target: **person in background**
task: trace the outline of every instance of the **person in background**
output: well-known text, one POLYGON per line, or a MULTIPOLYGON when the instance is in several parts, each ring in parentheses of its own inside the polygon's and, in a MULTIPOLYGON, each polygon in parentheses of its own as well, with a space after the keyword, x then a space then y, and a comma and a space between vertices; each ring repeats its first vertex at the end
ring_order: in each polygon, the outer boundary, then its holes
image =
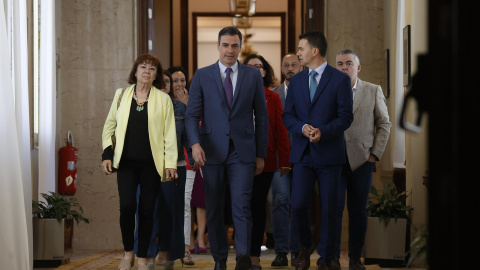
POLYGON ((263 56, 255 54, 250 54, 244 59, 243 63, 259 70, 263 78, 265 96, 267 105, 269 130, 269 134, 267 155, 264 168, 261 174, 254 176, 251 201, 252 217, 252 229, 250 254, 252 261, 252 269, 262 269, 260 262, 261 247, 264 239, 265 226, 266 222, 266 201, 274 173, 279 169, 282 176, 291 170, 291 165, 288 160, 290 152, 288 136, 287 131, 283 123, 282 118, 283 109, 279 95, 268 88, 272 83, 275 77, 273 69, 263 56))
MULTIPOLYGON (((102 134, 102 170, 110 176, 115 168, 117 172, 117 180, 120 202, 120 225, 125 253, 118 267, 119 270, 129 270, 134 264, 134 249, 135 215, 137 211, 136 190, 140 186, 140 195, 138 207, 139 218, 137 263, 140 270, 148 270, 147 261, 147 252, 152 232, 155 205, 160 183, 168 181, 174 183, 178 177, 176 169, 178 156, 173 105, 170 97, 160 90, 165 87, 162 67, 157 57, 151 54, 143 54, 136 59, 131 70, 128 80, 130 87, 117 90, 105 122, 102 134), (111 136, 115 135, 116 140, 115 148, 111 136)), ((167 208, 167 205, 161 204, 160 208, 167 208)))
POLYGON ((347 161, 342 170, 342 175, 338 190, 337 225, 335 239, 335 251, 336 255, 335 262, 340 268, 340 251, 342 227, 342 221, 346 197, 349 220, 349 238, 348 242, 349 270, 361 270, 366 269, 360 260, 365 240, 365 236, 367 228, 367 220, 366 207, 376 161, 379 161, 383 154, 389 137, 391 125, 383 92, 380 86, 359 79, 358 74, 361 70, 359 57, 353 50, 345 49, 338 52, 336 56, 336 68, 350 76, 353 93, 353 109, 354 119, 351 125, 345 132, 346 154, 347 161))
MULTIPOLYGON (((288 262, 287 255, 290 250, 291 253, 291 263, 292 267, 298 254, 298 236, 295 229, 290 229, 290 207, 291 185, 293 175, 292 171, 282 174, 281 170, 274 173, 271 187, 272 199, 273 203, 272 220, 273 234, 276 256, 271 265, 272 266, 288 266, 288 262)), ((284 82, 272 91, 278 94, 282 103, 282 108, 284 108, 290 80, 293 76, 300 72, 300 62, 296 53, 288 53, 282 58, 281 71, 285 78, 284 82)), ((289 133, 289 142, 291 142, 291 138, 289 133)))

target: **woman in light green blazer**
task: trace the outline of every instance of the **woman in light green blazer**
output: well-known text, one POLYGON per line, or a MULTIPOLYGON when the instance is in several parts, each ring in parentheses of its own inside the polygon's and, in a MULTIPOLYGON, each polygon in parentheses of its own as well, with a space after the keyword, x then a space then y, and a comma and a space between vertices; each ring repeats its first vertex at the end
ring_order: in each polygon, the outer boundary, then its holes
POLYGON ((120 202, 120 225, 125 253, 119 266, 118 270, 129 270, 134 264, 134 251, 135 214, 137 207, 136 196, 137 186, 140 185, 141 194, 138 207, 139 219, 138 270, 147 270, 146 256, 153 225, 153 215, 156 197, 158 192, 160 181, 174 181, 178 176, 176 171, 178 154, 177 147, 175 121, 171 98, 160 90, 165 87, 162 67, 157 57, 150 54, 144 54, 137 58, 132 68, 128 81, 132 85, 125 89, 117 90, 105 123, 102 135, 103 152, 102 157, 102 169, 108 175, 112 174, 114 169, 118 170, 117 180, 120 202), (114 133, 116 138, 116 147, 112 148, 112 137, 114 133))

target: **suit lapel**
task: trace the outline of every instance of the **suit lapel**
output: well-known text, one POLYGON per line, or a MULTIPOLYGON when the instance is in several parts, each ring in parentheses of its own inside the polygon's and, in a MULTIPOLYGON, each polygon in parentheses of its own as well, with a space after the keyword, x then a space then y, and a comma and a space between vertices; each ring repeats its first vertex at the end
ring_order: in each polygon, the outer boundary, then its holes
POLYGON ((353 113, 355 112, 361 102, 364 98, 366 93, 364 87, 364 83, 359 78, 358 80, 357 87, 355 92, 355 96, 353 102, 353 113))
POLYGON ((221 99, 225 102, 223 104, 227 111, 229 111, 226 99, 225 91, 222 83, 222 79, 220 73, 221 72, 217 61, 213 66, 212 70, 213 72, 214 79, 217 86, 217 88, 218 94, 223 98, 221 99))
POLYGON ((300 94, 306 103, 306 104, 309 108, 311 105, 309 87, 309 81, 308 68, 297 75, 295 75, 300 77, 298 81, 300 82, 298 89, 300 89, 300 94))
POLYGON ((237 61, 238 65, 238 71, 237 80, 235 88, 235 92, 233 98, 232 105, 232 109, 234 105, 240 92, 241 85, 243 80, 243 77, 245 73, 245 67, 237 61))
POLYGON ((331 77, 331 73, 332 73, 331 67, 327 64, 327 65, 321 76, 321 78, 318 86, 313 99, 311 103, 313 104, 318 98, 325 89, 331 77))

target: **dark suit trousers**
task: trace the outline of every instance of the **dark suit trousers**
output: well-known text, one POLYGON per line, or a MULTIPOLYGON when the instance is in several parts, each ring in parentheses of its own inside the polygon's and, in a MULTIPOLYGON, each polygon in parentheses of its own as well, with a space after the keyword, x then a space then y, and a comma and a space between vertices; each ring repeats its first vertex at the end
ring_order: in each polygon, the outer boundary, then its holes
POLYGON ((140 195, 138 209, 139 222, 138 231, 138 251, 137 256, 143 258, 147 257, 147 251, 153 228, 153 221, 155 205, 161 177, 158 173, 154 164, 142 163, 136 162, 122 161, 119 167, 117 175, 117 179, 120 202, 120 224, 124 249, 126 251, 132 251, 134 247, 135 221, 135 216, 137 208, 137 199, 136 201, 137 186, 140 185, 141 194, 140 195))
POLYGON ((251 200, 252 218, 253 225, 252 230, 252 237, 251 242, 250 255, 259 257, 261 253, 261 247, 263 243, 266 223, 266 201, 270 188, 273 177, 274 172, 264 172, 254 177, 253 186, 252 196, 251 200))
POLYGON ((252 221, 250 203, 251 198, 255 163, 241 163, 232 141, 230 142, 229 153, 224 164, 206 164, 203 168, 204 184, 207 218, 207 225, 211 252, 215 262, 227 260, 228 254, 228 243, 224 223, 225 191, 225 184, 227 180, 230 187, 232 215, 235 229, 235 237, 236 253, 237 257, 242 254, 249 254, 252 228, 252 221))
POLYGON ((329 264, 334 255, 334 235, 336 223, 337 189, 338 182, 340 181, 342 165, 335 165, 315 166, 313 161, 314 159, 310 152, 310 147, 308 147, 299 162, 293 165, 293 175, 291 204, 292 210, 292 228, 298 229, 299 243, 299 248, 311 248, 312 244, 312 235, 310 225, 309 209, 312 197, 312 191, 314 188, 315 181, 318 181, 320 201, 320 205, 322 213, 320 240, 317 250, 320 257, 316 263, 325 263, 329 264))
POLYGON ((335 241, 335 253, 337 257, 340 257, 340 252, 343 214, 345 205, 345 199, 347 194, 347 205, 349 220, 349 250, 348 254, 350 259, 360 259, 365 240, 365 236, 367 228, 367 222, 366 205, 371 185, 373 168, 375 163, 367 161, 364 164, 352 172, 349 163, 343 166, 341 180, 338 186, 338 200, 337 221, 335 241))

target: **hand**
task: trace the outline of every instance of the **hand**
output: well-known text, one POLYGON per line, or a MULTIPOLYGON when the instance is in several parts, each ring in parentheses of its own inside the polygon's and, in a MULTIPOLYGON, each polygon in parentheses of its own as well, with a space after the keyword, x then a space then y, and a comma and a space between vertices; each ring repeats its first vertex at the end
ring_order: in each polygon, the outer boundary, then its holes
POLYGON ((204 166, 205 164, 206 159, 205 154, 202 148, 199 143, 195 143, 197 144, 192 145, 192 155, 195 161, 195 163, 201 166, 204 166))
POLYGON ((319 141, 321 136, 321 132, 318 128, 314 128, 313 131, 310 132, 310 134, 309 138, 311 143, 315 143, 319 141))
POLYGON ((175 95, 179 101, 180 101, 185 104, 189 103, 188 102, 189 94, 188 96, 188 92, 185 88, 183 89, 176 89, 175 91, 175 95))
POLYGON ((261 174, 263 172, 264 164, 264 158, 261 158, 257 157, 256 160, 256 162, 254 174, 255 176, 261 174))
POLYGON ((376 159, 374 155, 370 154, 368 161, 371 162, 376 162, 376 159))
POLYGON ((106 175, 111 175, 113 171, 112 170, 112 161, 110 160, 104 160, 101 165, 102 166, 102 170, 104 171, 106 175))
POLYGON ((198 170, 200 166, 196 163, 194 163, 192 170, 195 171, 197 171, 198 170))
POLYGON ((171 180, 175 185, 177 185, 177 181, 175 180, 179 177, 178 176, 176 169, 168 168, 166 170, 166 176, 167 180, 171 180))
POLYGON ((305 124, 302 130, 303 135, 308 138, 310 138, 310 133, 314 130, 313 126, 309 125, 310 124, 305 124))
POLYGON ((281 177, 286 174, 288 174, 291 170, 291 168, 285 167, 281 167, 279 171, 280 171, 280 177, 281 177))

